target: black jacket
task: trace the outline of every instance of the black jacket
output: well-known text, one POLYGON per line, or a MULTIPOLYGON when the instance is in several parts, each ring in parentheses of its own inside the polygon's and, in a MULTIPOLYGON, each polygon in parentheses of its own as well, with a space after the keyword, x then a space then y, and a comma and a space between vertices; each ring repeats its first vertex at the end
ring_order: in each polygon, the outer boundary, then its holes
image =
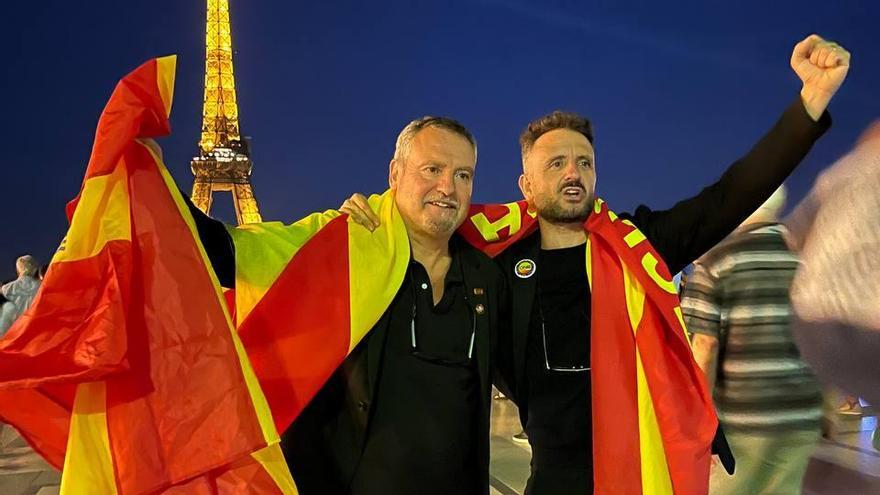
MULTIPOLYGON (((376 390, 377 376, 382 358, 390 318, 387 310, 381 319, 332 376, 282 437, 282 448, 300 492, 304 495, 328 495, 348 493, 348 488, 362 455, 370 425, 372 408, 376 390)), ((458 250, 464 275, 465 289, 472 305, 482 304, 486 309, 476 317, 475 356, 479 378, 480 408, 477 443, 481 489, 488 493, 489 443, 489 420, 493 362, 499 325, 508 325, 499 321, 507 312, 507 295, 503 277, 498 268, 487 256, 454 237, 452 242, 459 243, 458 250)), ((418 425, 422 419, 414 417, 410 419, 418 425)))
MULTIPOLYGON (((817 123, 808 116, 799 97, 786 110, 776 124, 745 156, 733 163, 718 181, 702 190, 699 194, 676 204, 668 210, 656 211, 640 205, 633 214, 618 212, 620 218, 631 220, 644 234, 666 263, 671 273, 677 273, 723 239, 762 204, 793 170, 830 125, 830 116, 826 112, 817 123)), ((535 296, 535 277, 521 278, 515 276, 515 265, 522 259, 538 260, 541 233, 537 232, 508 249, 496 258, 507 280, 511 293, 512 333, 500 335, 498 363, 501 380, 518 406, 522 424, 526 426, 528 417, 528 396, 526 370, 526 356, 530 317, 535 296)), ((728 471, 732 471, 733 459, 719 425, 712 451, 720 455, 728 471)))

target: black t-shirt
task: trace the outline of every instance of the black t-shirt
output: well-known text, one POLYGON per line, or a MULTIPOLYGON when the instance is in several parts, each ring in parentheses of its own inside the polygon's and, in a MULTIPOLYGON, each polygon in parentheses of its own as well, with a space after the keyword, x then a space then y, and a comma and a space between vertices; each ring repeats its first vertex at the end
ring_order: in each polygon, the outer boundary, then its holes
POLYGON ((390 320, 373 403, 373 414, 367 434, 364 452, 351 486, 352 495, 405 493, 434 494, 467 494, 480 492, 478 484, 480 467, 477 457, 479 411, 480 407, 479 380, 475 358, 468 359, 474 328, 474 314, 468 303, 459 258, 453 250, 453 260, 446 277, 444 293, 440 302, 434 307, 430 280, 424 266, 412 261, 403 284, 390 308, 390 320), (417 352, 413 353, 412 330, 414 297, 416 302, 415 330, 417 352))
POLYGON ((586 272, 584 268, 586 256, 585 245, 553 250, 541 250, 536 265, 536 296, 532 309, 527 346, 526 362, 528 382, 528 422, 526 429, 535 452, 535 462, 540 463, 547 450, 560 451, 553 459, 553 464, 558 466, 570 463, 571 467, 591 469, 591 454, 592 443, 590 371, 558 371, 562 369, 582 369, 590 367, 590 292, 586 272))

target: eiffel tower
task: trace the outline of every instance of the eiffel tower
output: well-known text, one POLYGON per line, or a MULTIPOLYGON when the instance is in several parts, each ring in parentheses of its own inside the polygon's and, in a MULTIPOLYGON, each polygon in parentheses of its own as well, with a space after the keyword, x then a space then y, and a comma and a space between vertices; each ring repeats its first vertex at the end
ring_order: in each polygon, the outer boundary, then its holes
POLYGON ((194 177, 192 202, 208 215, 211 209, 214 191, 231 191, 238 224, 261 222, 261 218, 250 180, 253 164, 250 156, 249 143, 241 138, 233 69, 231 36, 228 0, 207 0, 206 55, 206 66, 203 116, 198 155, 191 160, 191 167, 194 177))

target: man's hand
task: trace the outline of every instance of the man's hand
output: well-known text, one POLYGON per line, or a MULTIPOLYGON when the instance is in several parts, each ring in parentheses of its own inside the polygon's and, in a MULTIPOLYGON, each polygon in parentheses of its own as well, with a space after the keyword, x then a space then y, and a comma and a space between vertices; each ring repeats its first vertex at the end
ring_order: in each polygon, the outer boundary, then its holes
POLYGON ((795 46, 791 58, 791 66, 803 83, 801 94, 805 108, 814 121, 818 121, 832 98, 843 82, 849 69, 850 63, 850 53, 838 44, 826 40, 813 33, 795 46))
POLYGON ((373 212, 366 197, 359 193, 355 193, 349 199, 345 200, 339 209, 340 212, 348 214, 351 220, 360 225, 368 229, 372 232, 380 225, 379 217, 373 212))

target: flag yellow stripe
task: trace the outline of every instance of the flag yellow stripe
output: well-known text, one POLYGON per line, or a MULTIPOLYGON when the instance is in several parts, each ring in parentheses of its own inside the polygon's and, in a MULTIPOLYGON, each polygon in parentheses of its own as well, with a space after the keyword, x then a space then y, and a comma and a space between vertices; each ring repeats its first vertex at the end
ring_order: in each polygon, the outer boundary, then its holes
MULTIPOLYGON (((672 485, 653 401, 640 354, 636 346, 637 376, 637 396, 639 423, 639 431, 642 489, 644 494, 661 495, 672 494, 672 485)), ((632 329, 635 337, 644 314, 646 295, 644 289, 638 281, 635 275, 622 264, 625 295, 628 314, 632 329)))
POLYGON ((131 229, 126 167, 123 160, 121 160, 110 174, 93 177, 86 180, 79 198, 67 235, 53 258, 52 263, 74 261, 89 258, 98 254, 108 242, 116 240, 131 240, 131 229))
POLYGON ((392 194, 387 190, 383 195, 372 195, 369 199, 370 207, 377 212, 380 219, 380 226, 373 232, 349 220, 348 228, 349 236, 349 270, 351 326, 349 351, 351 351, 379 319, 394 298, 403 281, 410 257, 410 247, 404 224, 396 208, 392 194))
POLYGON ((640 444, 642 485, 644 494, 659 495, 673 495, 672 485, 658 422, 656 416, 653 402, 640 354, 637 353, 637 374, 640 444))
POLYGON ((104 381, 78 384, 71 419, 60 490, 61 495, 90 495, 98 493, 108 495, 113 495, 117 493, 106 418, 106 385, 104 381))
POLYGON ((322 213, 315 213, 290 225, 286 225, 279 222, 267 222, 241 225, 237 227, 227 226, 235 246, 236 280, 236 319, 239 324, 244 321, 256 305, 266 293, 301 247, 331 221, 340 215, 339 211, 329 210, 322 213))
POLYGON ((253 458, 258 461, 275 482, 283 495, 298 495, 298 491, 290 472, 280 447, 280 444, 273 444, 252 454, 253 458))
POLYGON ((625 297, 629 319, 634 335, 635 335, 644 313, 646 295, 644 289, 635 276, 623 263, 621 265, 623 273, 625 297))
POLYGON ((244 378, 265 440, 268 445, 279 443, 280 439, 268 404, 254 372, 249 359, 232 322, 220 284, 213 270, 207 269, 210 265, 209 259, 199 236, 193 219, 186 204, 161 158, 161 153, 157 144, 151 140, 140 141, 151 154, 170 194, 181 215, 188 227, 212 282, 218 303, 221 307, 226 319, 228 328, 236 351, 244 378))
POLYGON ((156 58, 157 66, 157 84, 166 112, 166 117, 170 117, 173 99, 174 83, 176 67, 176 55, 156 58))
POLYGON ((592 289, 592 254, 591 239, 588 237, 586 244, 586 253, 585 257, 586 261, 586 270, 588 278, 588 284, 591 291, 592 289))
POLYGON ((681 330, 689 342, 690 340, 685 322, 683 318, 683 314, 680 305, 676 305, 676 306, 673 310, 679 323, 681 326, 681 330))

